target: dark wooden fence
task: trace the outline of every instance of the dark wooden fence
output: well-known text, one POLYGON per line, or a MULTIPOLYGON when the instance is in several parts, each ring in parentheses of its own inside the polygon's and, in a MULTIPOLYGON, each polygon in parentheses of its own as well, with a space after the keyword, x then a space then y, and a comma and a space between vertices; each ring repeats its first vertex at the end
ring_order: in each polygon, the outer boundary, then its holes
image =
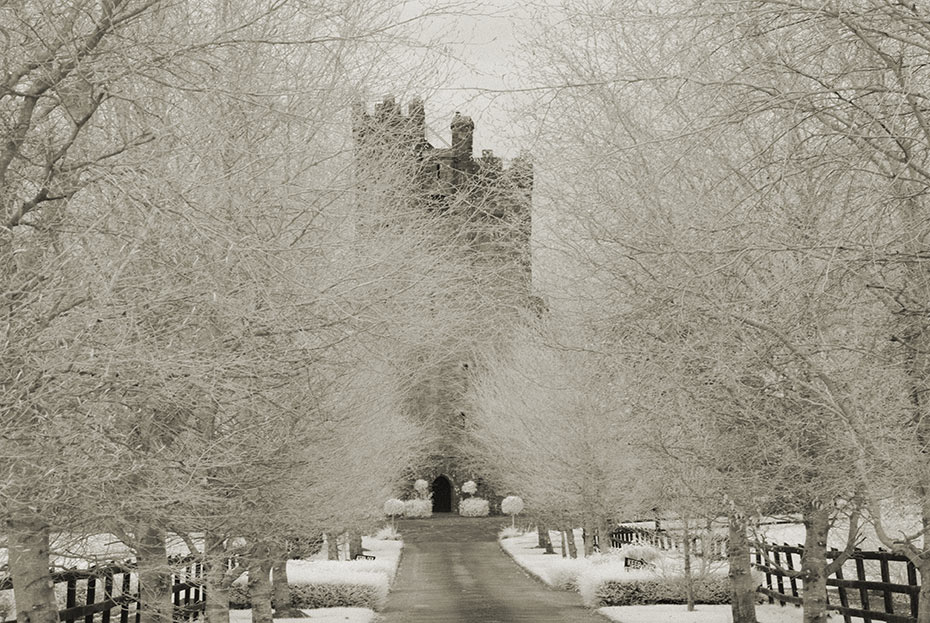
MULTIPOLYGON (((54 572, 52 576, 58 595, 64 587, 64 608, 59 610, 59 620, 70 623, 81 620, 85 623, 110 623, 118 616, 119 623, 139 623, 141 614, 134 562, 124 562, 104 565, 88 569, 78 569, 54 572)), ((205 571, 203 562, 197 558, 171 558, 174 613, 174 621, 193 621, 202 616, 205 606, 205 571)), ((0 590, 12 590, 13 585, 10 577, 0 578, 0 590)))
MULTIPOLYGON (((915 566, 904 556, 882 550, 874 551, 855 550, 834 575, 828 578, 828 607, 842 615, 845 622, 850 623, 853 617, 861 618, 866 623, 874 621, 886 621, 890 623, 916 623, 920 587, 915 566)), ((804 548, 800 546, 756 544, 753 550, 754 566, 765 574, 765 584, 758 590, 768 596, 770 603, 801 605, 802 580, 796 576, 804 548)), ((842 553, 837 550, 827 551, 827 560, 832 561, 842 553)))
MULTIPOLYGON (((659 549, 668 550, 682 550, 684 543, 683 537, 675 536, 664 530, 648 529, 621 525, 610 534, 611 547, 620 548, 626 544, 647 543, 659 549)), ((701 534, 691 536, 691 551, 696 555, 716 560, 727 558, 726 537, 715 536, 707 537, 701 534)))
MULTIPOLYGON (((875 551, 856 550, 827 581, 828 589, 828 607, 841 615, 845 623, 851 623, 854 616, 866 623, 881 621, 892 623, 916 623, 920 585, 915 567, 906 557, 879 549, 875 551)), ((802 580, 797 574, 801 567, 802 546, 776 545, 756 542, 752 547, 753 566, 764 574, 764 585, 758 589, 773 603, 801 605, 802 580)), ((654 530, 620 525, 611 535, 611 546, 619 548, 626 544, 647 543, 664 550, 681 550, 682 542, 663 530, 654 530)), ((726 542, 719 537, 707 539, 696 535, 692 549, 697 556, 709 551, 712 558, 726 557, 726 542)), ((833 561, 841 554, 838 550, 827 551, 827 561, 833 561)))

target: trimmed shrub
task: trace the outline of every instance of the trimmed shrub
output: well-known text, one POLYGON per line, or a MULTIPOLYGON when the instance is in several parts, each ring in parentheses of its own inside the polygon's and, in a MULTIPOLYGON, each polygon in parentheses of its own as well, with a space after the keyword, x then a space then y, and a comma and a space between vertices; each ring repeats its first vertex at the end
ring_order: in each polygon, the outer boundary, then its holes
POLYGON ((404 516, 408 518, 421 518, 430 517, 432 513, 432 502, 428 499, 416 499, 412 500, 406 500, 404 503, 404 516))
POLYGON ((569 558, 565 558, 553 562, 552 567, 547 570, 546 577, 549 585, 564 590, 578 590, 578 578, 585 570, 589 568, 589 562, 583 558, 573 559, 569 558))
MULTIPOLYGON (((686 582, 683 576, 660 577, 656 576, 644 577, 631 573, 631 579, 620 578, 615 575, 612 579, 601 578, 586 586, 584 580, 580 584, 579 589, 586 604, 593 607, 662 604, 687 604, 686 582)), ((720 575, 706 575, 693 578, 695 604, 730 604, 730 585, 727 577, 720 575)))
POLYGON ((384 515, 392 517, 402 515, 404 514, 405 506, 403 501, 395 498, 388 499, 384 504, 383 509, 384 515))
MULTIPOLYGON (((382 608, 387 598, 391 575, 380 570, 367 570, 347 569, 345 565, 362 566, 356 564, 364 561, 335 563, 339 565, 316 565, 307 569, 312 575, 312 581, 301 581, 289 583, 293 607, 304 609, 338 607, 362 607, 376 610, 382 608)), ((245 583, 241 582, 233 585, 230 595, 230 609, 246 609, 252 607, 245 583)))
POLYGON ((487 499, 473 497, 461 501, 459 505, 459 513, 461 516, 472 517, 481 517, 488 516, 489 512, 489 503, 487 499))
POLYGON ((509 515, 515 515, 521 513, 524 508, 524 504, 522 498, 518 496, 506 496, 501 503, 501 513, 509 515))
POLYGON ((296 608, 306 609, 344 607, 360 607, 380 610, 386 602, 388 590, 386 578, 383 574, 365 574, 374 576, 371 581, 328 583, 319 583, 291 586, 292 602, 296 608))
POLYGON ((470 480, 465 482, 462 486, 462 492, 470 495, 474 495, 477 491, 477 484, 472 480, 470 480))

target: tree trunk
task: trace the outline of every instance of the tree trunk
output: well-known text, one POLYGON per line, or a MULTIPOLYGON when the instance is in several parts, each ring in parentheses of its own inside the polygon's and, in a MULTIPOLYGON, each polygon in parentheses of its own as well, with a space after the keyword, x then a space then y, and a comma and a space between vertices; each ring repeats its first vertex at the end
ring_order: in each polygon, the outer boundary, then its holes
POLYGON ((349 532, 349 539, 348 543, 349 547, 349 560, 353 560, 362 555, 363 554, 362 539, 361 533, 356 531, 349 532))
POLYGON ((339 560, 340 556, 339 555, 338 534, 333 532, 326 533, 327 549, 327 556, 328 560, 339 560))
POLYGON ((751 572, 751 557, 745 520, 735 515, 730 515, 728 526, 728 538, 727 552, 729 568, 728 576, 730 581, 732 623, 757 623, 755 604, 756 588, 751 572))
POLYGON ((593 527, 590 521, 586 520, 583 529, 583 542, 584 556, 587 557, 591 556, 594 552, 593 535, 593 527))
POLYGON ((570 525, 563 533, 567 541, 568 547, 569 557, 575 560, 578 556, 578 553, 576 545, 573 530, 570 525))
POLYGON ((206 574, 205 614, 207 623, 229 623, 229 605, 230 593, 227 578, 226 552, 222 538, 208 531, 205 535, 204 551, 206 560, 206 574))
POLYGON ((804 550, 801 559, 801 570, 803 582, 802 598, 803 602, 803 623, 827 623, 826 561, 827 539, 829 529, 830 509, 814 502, 804 511, 804 522, 806 532, 804 550))
POLYGON ((567 551, 567 543, 566 534, 565 530, 561 530, 560 533, 561 546, 561 550, 562 558, 566 558, 568 554, 567 551))
POLYGON ((248 570, 248 589, 252 610, 252 623, 273 623, 272 602, 272 588, 270 580, 270 574, 272 563, 269 559, 267 547, 259 544, 252 552, 248 570))
POLYGON ((165 532, 160 528, 149 525, 142 526, 135 536, 136 540, 137 568, 139 582, 141 609, 140 623, 173 623, 173 610, 172 571, 169 565, 165 541, 165 532))
POLYGON ((598 517, 597 526, 597 536, 598 544, 597 548, 599 552, 604 553, 608 552, 611 548, 610 533, 610 522, 608 518, 604 516, 598 517))
POLYGON ((554 551, 549 534, 548 528, 541 526, 537 526, 538 544, 539 548, 544 548, 544 554, 554 554, 554 551))
POLYGON ((50 571, 49 548, 49 526, 37 516, 29 512, 19 513, 6 522, 9 573, 14 587, 14 598, 18 623, 59 623, 58 610, 50 571))
POLYGON ((287 563, 286 554, 277 557, 272 568, 272 599, 275 618, 302 618, 306 616, 302 611, 294 607, 291 600, 291 594, 288 581, 287 572, 287 563))
POLYGON ((684 577, 686 589, 686 593, 687 611, 694 611, 694 583, 691 566, 692 560, 692 551, 691 534, 688 517, 683 517, 683 540, 682 544, 684 572, 684 577))

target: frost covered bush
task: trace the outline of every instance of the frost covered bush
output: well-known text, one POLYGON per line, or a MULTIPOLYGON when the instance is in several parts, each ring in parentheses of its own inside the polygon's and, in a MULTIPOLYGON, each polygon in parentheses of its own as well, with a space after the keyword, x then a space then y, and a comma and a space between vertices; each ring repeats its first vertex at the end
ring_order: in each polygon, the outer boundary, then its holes
POLYGON ((404 516, 408 518, 421 518, 430 517, 432 513, 432 502, 428 499, 404 500, 404 516))
MULTIPOLYGON (((291 596, 294 607, 304 609, 338 607, 363 607, 377 610, 384 606, 395 569, 390 563, 380 560, 360 560, 356 561, 315 561, 295 566, 288 571, 291 596)), ((230 607, 234 609, 246 609, 252 607, 246 584, 247 579, 245 575, 233 585, 230 595, 230 607)))
POLYGON ((551 568, 547 570, 547 576, 549 584, 562 590, 577 590, 579 577, 589 566, 588 561, 583 558, 576 559, 564 558, 555 562, 551 568))
POLYGON ((472 480, 467 480, 462 486, 462 492, 470 495, 474 495, 477 491, 477 484, 472 480))
POLYGON ((501 512, 508 515, 515 515, 521 513, 524 508, 523 500, 518 496, 506 496, 501 503, 501 512))
MULTIPOLYGON (((325 583, 291 586, 292 602, 296 608, 307 609, 345 607, 356 607, 380 610, 386 602, 388 591, 386 581, 379 583, 325 583)), ((384 576, 380 574, 372 574, 380 577, 383 581, 384 576)))
MULTIPOLYGON (((580 574, 578 578, 578 590, 585 604, 591 607, 662 604, 687 604, 686 580, 682 575, 663 576, 647 571, 619 571, 614 568, 598 569, 594 567, 580 574)), ((730 591, 729 580, 725 575, 709 574, 693 578, 695 604, 730 604, 730 591)))
POLYGON ((425 497, 427 493, 429 486, 425 479, 417 479, 414 484, 414 489, 421 497, 425 497))
POLYGON ((512 519, 512 527, 515 526, 515 516, 523 511, 524 505, 522 499, 518 496, 506 496, 501 503, 501 509, 502 513, 510 515, 512 519))
POLYGON ((403 501, 398 499, 388 499, 385 503, 383 509, 384 514, 391 517, 391 523, 393 529, 394 523, 396 516, 403 515, 405 511, 405 505, 403 501))
POLYGON ((472 497, 461 501, 459 505, 459 513, 461 516, 472 517, 481 517, 488 516, 489 512, 489 504, 488 500, 482 498, 472 497))
POLYGON ((402 515, 404 512, 404 501, 397 499, 388 499, 385 503, 383 509, 384 515, 392 517, 402 515))

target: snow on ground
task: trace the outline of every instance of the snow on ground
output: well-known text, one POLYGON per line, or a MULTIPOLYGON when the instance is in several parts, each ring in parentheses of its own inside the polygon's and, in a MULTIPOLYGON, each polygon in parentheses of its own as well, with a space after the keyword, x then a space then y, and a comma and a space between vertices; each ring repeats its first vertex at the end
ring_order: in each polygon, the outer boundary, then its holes
MULTIPOLYGON (((363 551, 366 555, 376 556, 374 560, 348 560, 332 561, 326 560, 326 544, 319 553, 309 559, 288 561, 287 566, 289 584, 306 584, 323 582, 331 584, 366 584, 376 586, 385 597, 394 579, 399 562, 403 543, 397 540, 381 540, 363 535, 362 543, 363 551)), ((291 623, 305 621, 333 623, 337 622, 368 623, 376 620, 376 612, 367 608, 324 608, 303 610, 311 618, 307 619, 283 619, 291 623)), ((247 610, 232 610, 230 616, 231 623, 251 623, 251 609, 247 610)), ((240 577, 239 582, 245 581, 240 577)))
POLYGON ((325 559, 325 542, 321 553, 309 559, 288 561, 287 571, 289 582, 293 584, 309 584, 324 578, 347 576, 360 573, 379 573, 385 576, 389 584, 393 582, 402 549, 402 542, 393 540, 379 540, 365 536, 362 541, 364 554, 374 556, 376 560, 330 561, 325 559))
MULTIPOLYGON (((639 575, 650 577, 663 574, 676 575, 683 572, 683 560, 678 552, 658 552, 661 557, 654 561, 654 570, 629 570, 625 568, 623 550, 612 550, 604 555, 596 554, 587 558, 580 557, 576 559, 562 558, 560 533, 551 530, 550 535, 556 554, 545 554, 543 549, 538 547, 537 533, 531 532, 516 537, 502 538, 500 542, 502 549, 514 559, 516 563, 548 585, 556 588, 573 589, 582 584, 593 582, 605 577, 639 575)), ((720 572, 724 563, 709 563, 706 569, 702 568, 704 561, 700 559, 694 559, 695 571, 720 572)), ((581 540, 581 529, 575 529, 575 534, 580 556, 583 548, 581 540)))
MULTIPOLYGON (((629 606, 601 608, 597 611, 612 621, 620 623, 730 623, 732 619, 730 605, 697 605, 694 612, 688 612, 685 605, 651 605, 649 606, 629 606)), ((802 619, 802 609, 791 606, 783 607, 775 605, 756 606, 756 612, 759 623, 800 623, 802 619)))
MULTIPOLYGON (((365 608, 329 608, 325 609, 318 609, 302 610, 309 618, 289 619, 275 619, 275 623, 347 623, 373 623, 377 616, 372 610, 365 608)), ((251 610, 232 610, 230 614, 230 623, 252 623, 251 610)))
MULTIPOLYGON (((543 549, 537 547, 537 532, 529 532, 519 536, 500 539, 501 548, 520 566, 528 572, 550 586, 557 587, 564 586, 564 578, 568 575, 576 575, 591 562, 581 559, 562 558, 560 532, 550 531, 550 537, 556 554, 545 554, 543 549)), ((581 543, 581 530, 574 530, 575 539, 580 549, 584 549, 581 543)))

